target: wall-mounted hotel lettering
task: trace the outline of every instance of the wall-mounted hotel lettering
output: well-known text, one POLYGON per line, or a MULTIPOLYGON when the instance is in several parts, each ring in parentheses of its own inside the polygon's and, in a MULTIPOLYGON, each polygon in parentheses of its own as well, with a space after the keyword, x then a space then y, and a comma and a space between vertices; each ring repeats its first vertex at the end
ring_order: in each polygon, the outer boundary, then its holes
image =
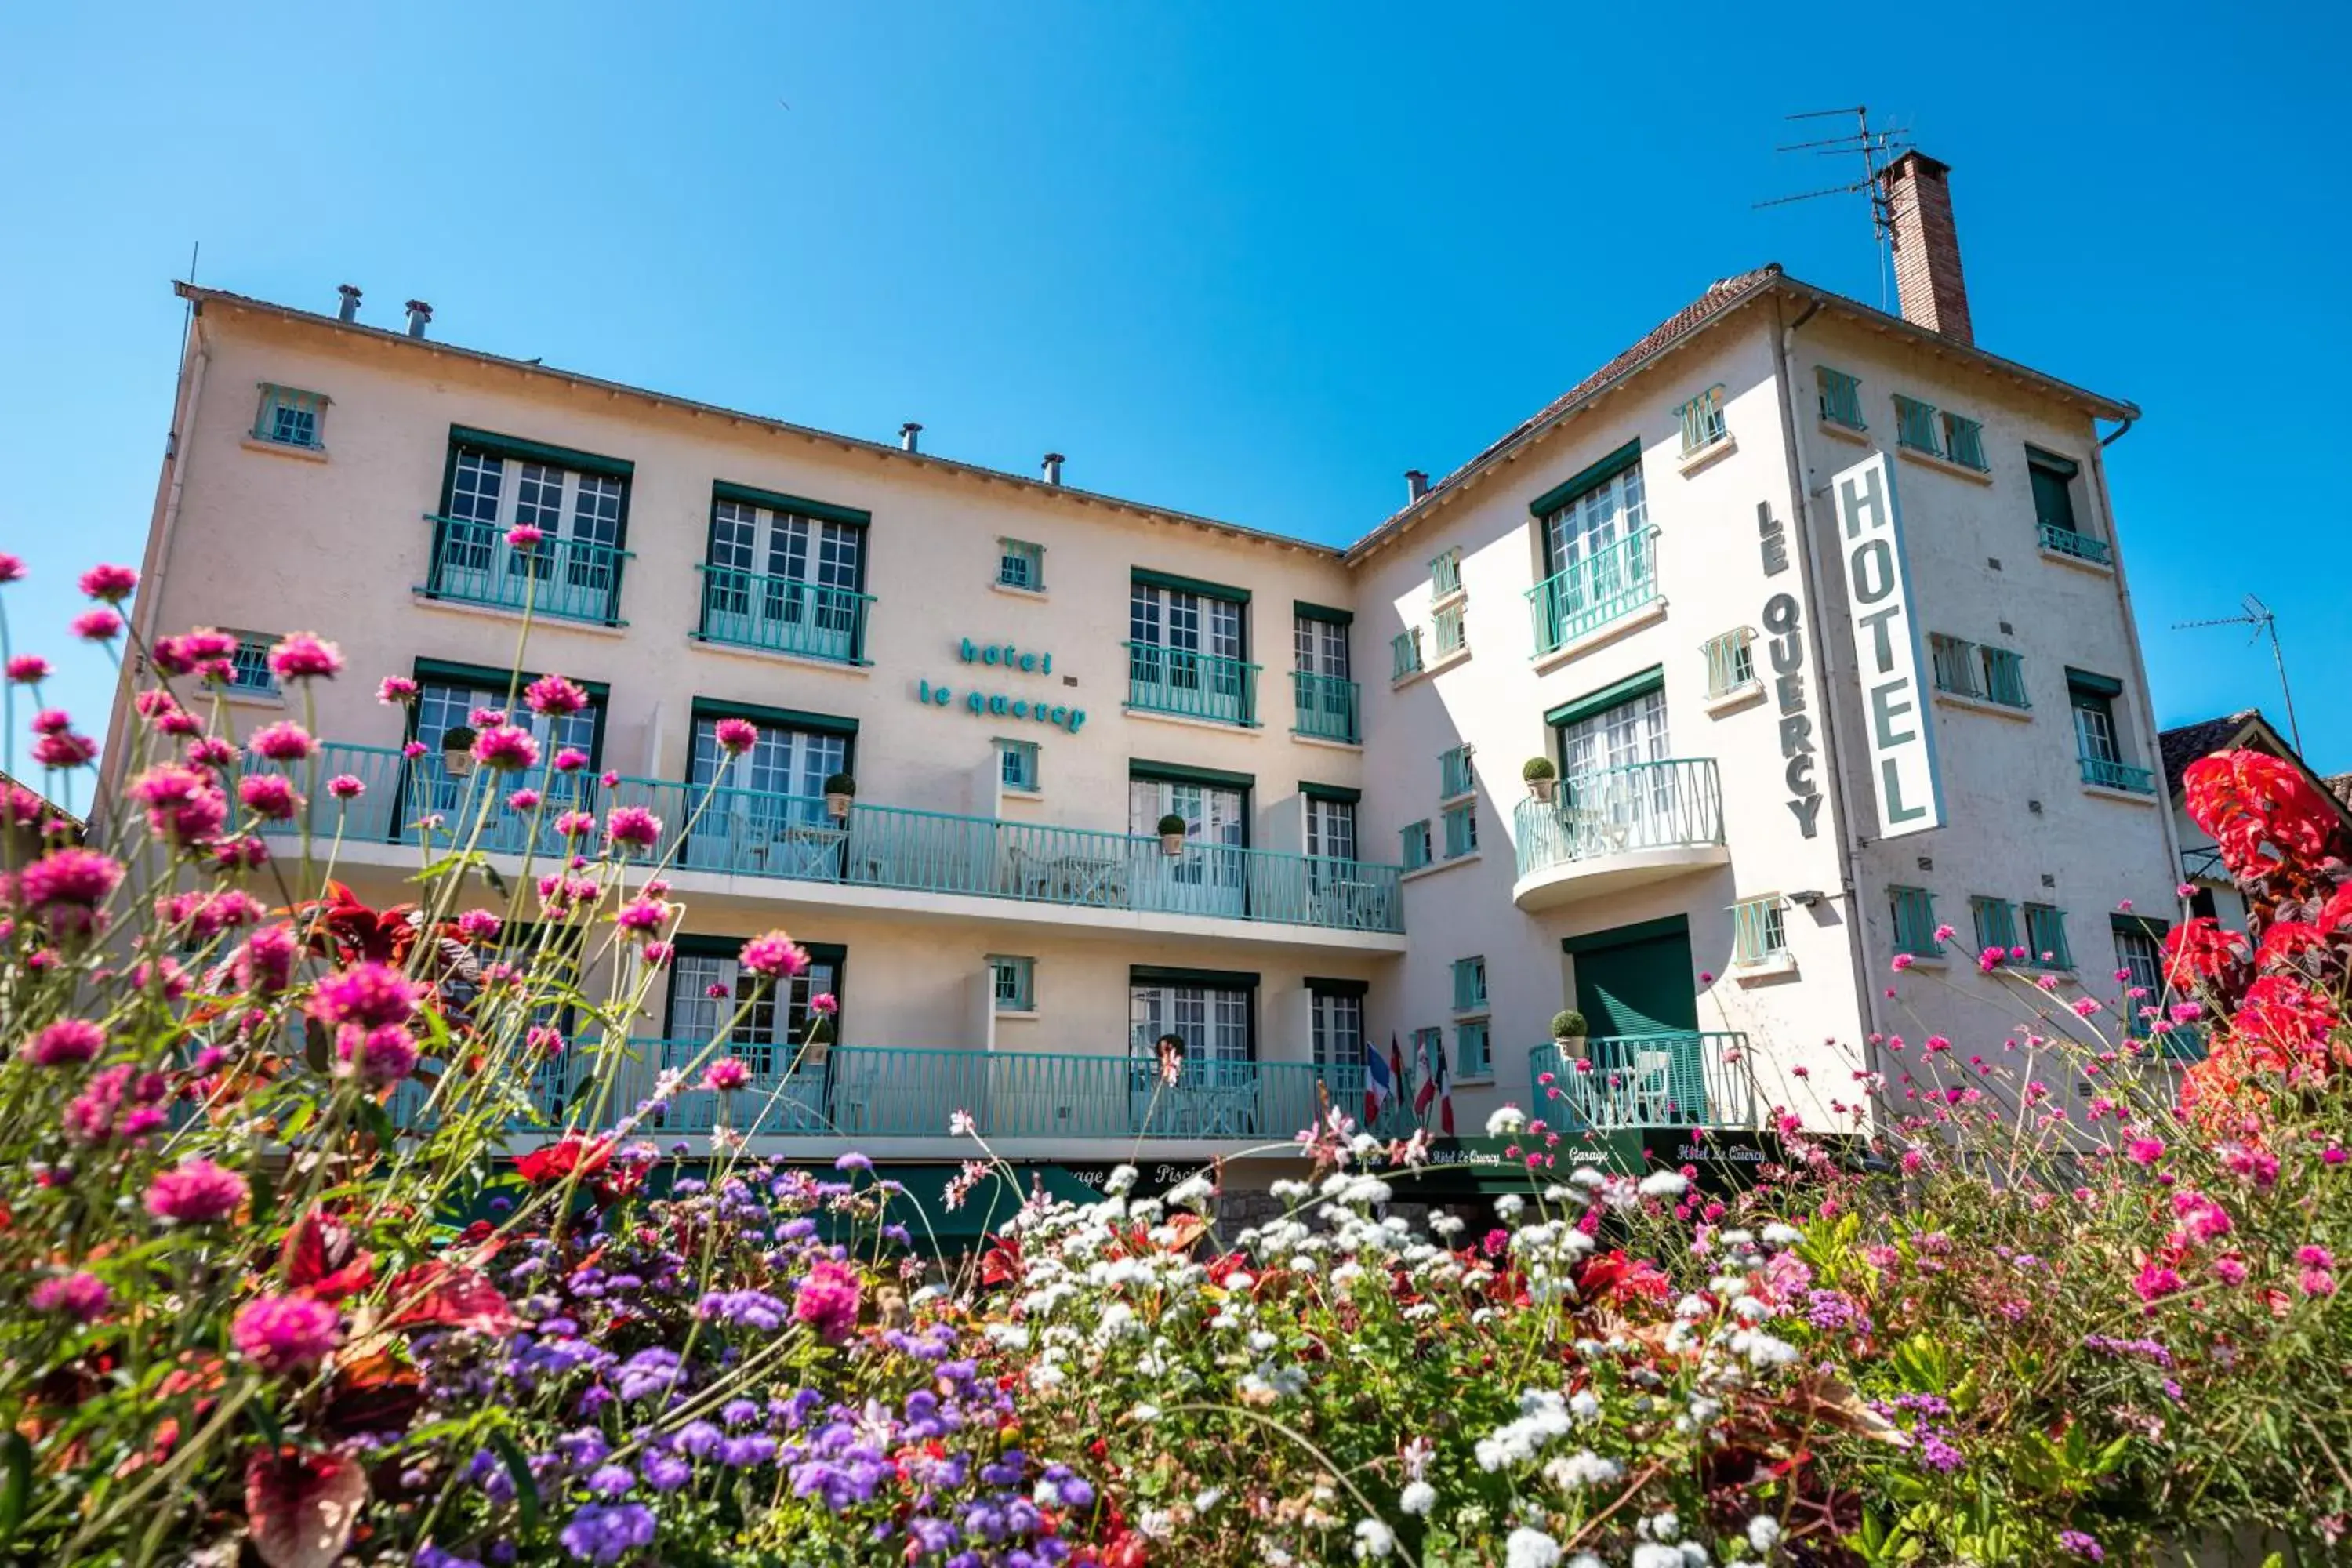
POLYGON ((1870 757, 1882 839, 1935 829, 1944 821, 1927 704, 1923 699, 1918 637, 1911 607, 1894 474, 1882 451, 1832 477, 1854 651, 1862 677, 1870 757))
POLYGON ((1822 796, 1814 773, 1816 750, 1806 706, 1802 673, 1803 653, 1799 601, 1792 595, 1782 592, 1766 602, 1761 619, 1769 638, 1768 648, 1780 721, 1780 741, 1784 761, 1784 782, 1790 796, 1786 804, 1799 823, 1802 837, 1816 837, 1822 796))
MULTIPOLYGON (((952 688, 919 679, 916 700, 926 706, 945 707, 959 701, 971 714, 1024 720, 1060 728, 1074 735, 1087 719, 1083 708, 977 689, 965 690, 960 697, 952 688)), ((1054 667, 1052 654, 1021 649, 1011 644, 979 644, 966 637, 958 644, 958 658, 966 664, 994 668, 1014 674, 1050 675, 1054 667)))

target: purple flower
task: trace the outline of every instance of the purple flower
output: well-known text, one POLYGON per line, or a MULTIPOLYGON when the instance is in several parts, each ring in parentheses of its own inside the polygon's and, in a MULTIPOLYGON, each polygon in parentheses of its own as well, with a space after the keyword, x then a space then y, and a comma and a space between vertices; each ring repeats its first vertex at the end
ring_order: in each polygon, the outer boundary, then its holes
POLYGON ((656 1346, 640 1352, 631 1357, 617 1372, 614 1379, 619 1395, 624 1401, 634 1402, 684 1386, 686 1380, 677 1353, 656 1346))
POLYGON ((587 1505, 579 1510, 558 1535, 562 1545, 575 1561, 605 1564, 618 1563, 625 1554, 650 1546, 656 1533, 656 1520, 651 1510, 643 1504, 587 1505))
POLYGON ((2105 1549, 2095 1537, 2082 1531, 2067 1531, 2060 1533, 2056 1539, 2056 1543, 2061 1550, 2072 1555, 2095 1563, 2105 1561, 2105 1549))
POLYGON ((760 1406, 754 1402, 746 1398, 737 1398, 727 1403, 720 1411, 721 1418, 729 1427, 740 1427, 751 1425, 758 1421, 761 1413, 760 1406))
POLYGON ((721 1463, 734 1468, 749 1468, 772 1462, 777 1451, 776 1439, 764 1434, 756 1434, 748 1436, 725 1438, 718 1446, 718 1456, 721 1463))
POLYGON ((599 1468, 590 1476, 587 1484, 590 1490, 609 1500, 617 1500, 635 1489, 636 1478, 625 1466, 607 1464, 599 1468))
POLYGON ((695 1458, 707 1457, 722 1439, 722 1434, 718 1426, 706 1420, 697 1420, 688 1423, 678 1430, 673 1440, 675 1448, 695 1458))
POLYGON ((659 1493, 674 1492, 692 1480, 692 1466, 688 1460, 672 1453, 649 1453, 640 1463, 640 1472, 648 1487, 659 1493))

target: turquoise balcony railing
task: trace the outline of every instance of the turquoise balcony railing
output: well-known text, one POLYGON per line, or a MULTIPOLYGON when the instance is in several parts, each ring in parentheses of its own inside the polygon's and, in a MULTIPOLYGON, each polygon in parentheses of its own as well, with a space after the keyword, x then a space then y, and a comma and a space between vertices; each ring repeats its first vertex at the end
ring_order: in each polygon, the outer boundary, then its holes
POLYGON ((1256 725, 1255 699, 1259 666, 1235 658, 1154 644, 1127 642, 1129 671, 1129 707, 1246 728, 1256 725))
POLYGON ((1294 670, 1293 680, 1297 717, 1295 732, 1302 735, 1352 743, 1361 743, 1360 690, 1355 681, 1337 677, 1294 670))
POLYGON ((434 531, 429 574, 423 591, 434 597, 519 610, 528 602, 534 616, 617 626, 623 569, 632 552, 609 544, 550 535, 524 550, 508 544, 504 530, 492 523, 428 515, 434 531))
MULTIPOLYGON (((552 825, 556 816, 575 806, 595 810, 600 791, 595 778, 580 773, 531 779, 545 797, 534 844, 531 815, 517 811, 504 802, 516 780, 482 770, 466 780, 452 776, 437 752, 409 760, 396 748, 324 743, 312 762, 277 765, 248 760, 248 770, 285 773, 306 798, 304 811, 312 837, 324 842, 340 833, 346 842, 417 843, 423 822, 433 822, 433 842, 446 847, 467 830, 487 797, 496 797, 477 846, 492 853, 519 854, 528 847, 541 857, 562 856, 566 850, 552 825), (351 801, 335 800, 327 790, 328 782, 344 773, 360 780, 363 793, 351 801)), ((284 834, 299 831, 299 820, 270 825, 268 831, 284 834)))
POLYGON ((2083 755, 2080 759, 2081 775, 2084 784, 2140 795, 2152 795, 2154 791, 2154 775, 2152 770, 2112 760, 2083 755))
POLYGON ((1522 799, 1515 813, 1518 875, 1522 877, 1581 860, 1647 849, 1722 845, 1724 834, 1718 780, 1713 758, 1671 760, 1590 772, 1559 781, 1553 802, 1522 799))
POLYGON ((701 619, 697 635, 704 640, 848 664, 864 664, 866 626, 874 596, 784 576, 766 575, 702 563, 696 566, 703 580, 701 619))
POLYGON ((1545 1042, 1529 1052, 1532 1113, 1560 1131, 1662 1127, 1728 1130, 1754 1128, 1757 1104, 1745 1034, 1731 1032, 1678 1032, 1643 1036, 1591 1037, 1586 1044, 1586 1066, 1562 1057, 1556 1043, 1545 1042))
POLYGON ((2062 526, 2042 522, 2038 525, 2040 543, 2044 548, 2063 555, 2101 565, 2111 564, 2112 553, 2105 542, 2062 526))
MULTIPOLYGON (((840 1046, 806 1047, 737 1041, 723 1051, 753 1068, 748 1086, 724 1094, 696 1088, 671 1096, 657 1125, 662 1132, 707 1132, 724 1119, 736 1132, 768 1136, 948 1137, 951 1116, 961 1111, 986 1138, 1286 1141, 1333 1107, 1363 1121, 1363 1067, 1187 1057, 1169 1080, 1149 1042, 1123 1056, 840 1046)), ((706 1038, 632 1040, 629 1084, 617 1085, 608 1102, 624 1112, 649 1093, 653 1074, 664 1068, 684 1068, 714 1056, 706 1038)), ((1391 1101, 1374 1131, 1409 1131, 1410 1113, 1391 1101)))
POLYGON ((1537 657, 1551 653, 1569 642, 1637 610, 1657 597, 1654 554, 1654 530, 1646 529, 1597 550, 1528 591, 1537 657))

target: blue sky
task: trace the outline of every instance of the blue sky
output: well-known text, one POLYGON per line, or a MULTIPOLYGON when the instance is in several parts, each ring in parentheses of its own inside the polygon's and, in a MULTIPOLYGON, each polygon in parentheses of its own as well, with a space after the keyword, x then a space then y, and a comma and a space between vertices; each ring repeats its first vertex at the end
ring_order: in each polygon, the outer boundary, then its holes
POLYGON ((2147 418, 2111 452, 2112 478, 2161 721, 2279 701, 2268 654, 2232 632, 2168 630, 2258 592, 2280 612, 2308 753, 2324 771, 2352 769, 2352 709, 2328 677, 2352 664, 2352 508, 2326 473, 2341 458, 2352 192, 2337 147, 2347 8, 1984 5, 1925 40, 1903 37, 1927 11, 1780 26, 1754 6, 1661 13, 1589 5, 433 5, 226 13, 181 5, 11 7, 1 23, 0 548, 26 554, 37 577, 7 592, 17 640, 69 666, 53 694, 100 723, 110 676, 98 655, 64 647, 72 574, 94 559, 139 560, 168 416, 181 314, 167 288, 201 239, 200 281, 324 310, 350 280, 385 324, 411 295, 434 302, 438 337, 881 439, 919 418, 931 450, 1022 471, 1058 448, 1072 483, 1328 541, 1355 537, 1397 502, 1405 468, 1449 468, 1719 276, 1774 258, 1802 278, 1875 300, 1879 272, 1858 198, 1753 211, 1757 200, 1845 177, 1846 168, 1773 153, 1786 111, 1864 102, 1951 164, 1979 340, 1992 350, 2141 405, 2147 418))

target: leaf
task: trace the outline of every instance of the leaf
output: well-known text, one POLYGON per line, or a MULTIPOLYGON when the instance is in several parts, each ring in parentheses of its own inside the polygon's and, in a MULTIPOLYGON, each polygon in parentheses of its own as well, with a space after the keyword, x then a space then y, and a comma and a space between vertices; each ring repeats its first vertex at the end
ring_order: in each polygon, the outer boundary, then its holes
POLYGON ((23 1517, 29 1496, 31 1482, 32 1457, 29 1444, 23 1435, 12 1430, 0 1435, 0 1548, 5 1548, 13 1540, 23 1517))
POLYGON ((525 1457, 506 1431, 497 1428, 488 1435, 488 1442, 508 1469, 514 1483, 523 1531, 527 1533, 536 1526, 540 1510, 538 1486, 525 1457))
POLYGON ((512 1332, 520 1323, 509 1302, 484 1273, 435 1259, 413 1267, 394 1279, 386 1295, 394 1310, 383 1325, 388 1329, 430 1325, 501 1335, 512 1332))
POLYGON ((330 1568, 349 1543, 369 1490, 363 1469, 349 1456, 281 1449, 274 1454, 257 1453, 248 1462, 246 1474, 246 1500, 252 1545, 268 1568, 330 1568))

